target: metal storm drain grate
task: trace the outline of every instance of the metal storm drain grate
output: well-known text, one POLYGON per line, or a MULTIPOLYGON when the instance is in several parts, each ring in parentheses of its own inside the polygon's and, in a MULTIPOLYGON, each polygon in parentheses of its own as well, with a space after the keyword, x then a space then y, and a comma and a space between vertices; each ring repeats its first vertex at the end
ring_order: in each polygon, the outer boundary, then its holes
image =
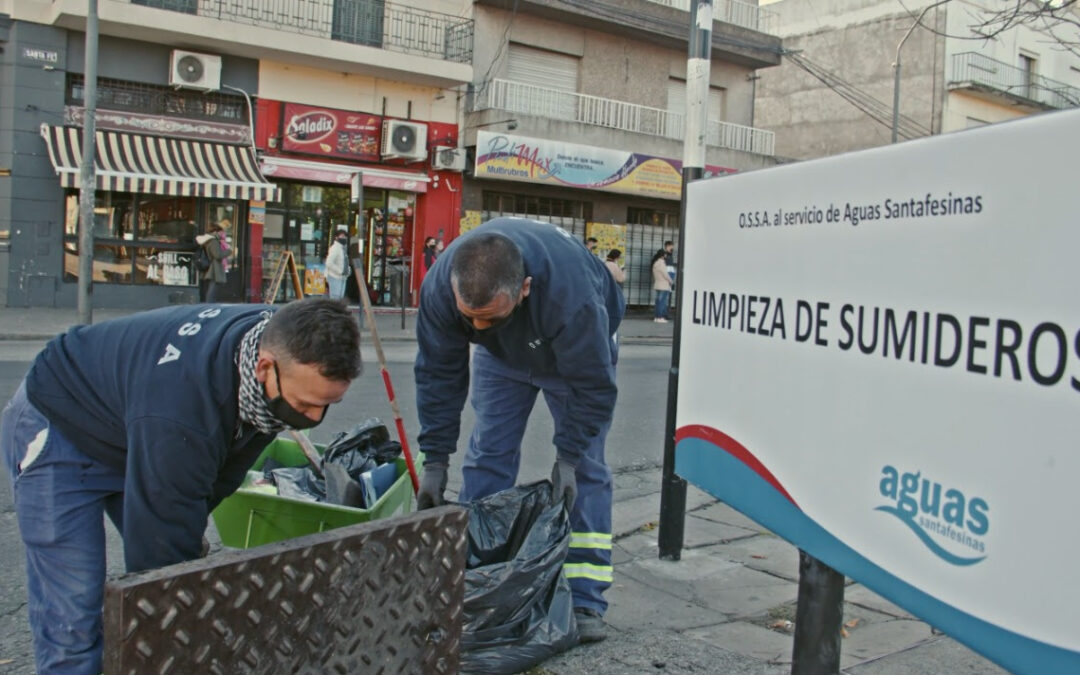
POLYGON ((287 673, 457 673, 462 620, 466 550, 467 510, 449 505, 406 516, 360 524, 244 551, 230 552, 116 580, 107 584, 105 599, 105 671, 108 675, 213 673, 221 675, 287 673))

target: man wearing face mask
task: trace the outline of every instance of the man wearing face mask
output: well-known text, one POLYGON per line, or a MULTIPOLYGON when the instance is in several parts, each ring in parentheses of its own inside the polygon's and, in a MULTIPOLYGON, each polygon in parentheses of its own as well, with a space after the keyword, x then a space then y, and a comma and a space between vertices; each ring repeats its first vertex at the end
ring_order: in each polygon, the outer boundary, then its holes
POLYGON ((199 557, 209 512, 238 487, 253 462, 281 429, 315 427, 323 418, 328 406, 341 400, 361 369, 358 323, 343 304, 322 297, 293 302, 274 312, 252 305, 196 305, 164 308, 90 326, 78 326, 52 340, 37 357, 0 421, 0 448, 12 482, 16 514, 26 550, 29 612, 38 674, 102 672, 102 604, 105 575, 104 513, 122 533, 127 572, 137 572, 199 557))
POLYGON ((604 445, 616 400, 615 365, 617 357, 616 331, 625 311, 624 297, 603 263, 567 232, 550 224, 516 218, 498 218, 462 236, 449 246, 423 282, 416 330, 419 350, 415 366, 421 449, 425 454, 424 473, 417 499, 420 509, 442 504, 450 456, 455 451, 460 429, 460 417, 469 389, 469 343, 476 345, 472 358, 472 403, 477 416, 463 464, 462 503, 511 487, 516 483, 522 437, 538 393, 542 391, 554 419, 556 460, 552 471, 553 495, 570 511, 572 535, 565 571, 572 589, 581 641, 596 641, 606 637, 602 616, 608 606, 602 595, 612 582, 611 549, 612 478, 604 457, 604 445))

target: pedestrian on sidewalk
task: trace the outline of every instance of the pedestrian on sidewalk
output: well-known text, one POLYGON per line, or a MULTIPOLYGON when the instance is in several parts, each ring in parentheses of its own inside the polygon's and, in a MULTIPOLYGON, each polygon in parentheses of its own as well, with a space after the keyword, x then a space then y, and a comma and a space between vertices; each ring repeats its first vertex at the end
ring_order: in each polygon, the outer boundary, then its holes
POLYGON ((211 261, 210 267, 204 272, 200 281, 200 301, 210 303, 218 302, 225 291, 232 250, 227 241, 227 231, 232 223, 227 219, 223 219, 219 223, 211 224, 207 233, 196 237, 196 243, 205 249, 211 261))
POLYGON ((656 298, 654 310, 654 322, 661 323, 668 323, 667 315, 672 286, 667 266, 666 259, 668 252, 662 247, 653 255, 651 266, 653 281, 653 288, 656 292, 656 298))
POLYGON ((348 240, 348 233, 340 229, 336 234, 328 252, 325 262, 329 298, 337 300, 343 298, 350 270, 347 252, 348 240))
POLYGON ((12 484, 18 526, 25 545, 29 615, 38 674, 98 675, 102 669, 102 606, 106 568, 103 514, 107 514, 122 535, 127 572, 138 572, 200 557, 209 513, 240 485, 248 469, 281 429, 314 427, 323 419, 328 406, 341 400, 360 370, 359 331, 355 318, 341 302, 309 297, 274 310, 250 305, 168 307, 88 326, 77 326, 46 344, 0 418, 0 450, 12 484))
POLYGON ((603 453, 616 399, 617 330, 626 308, 622 293, 601 261, 561 229, 547 223, 500 217, 458 238, 443 254, 449 259, 434 265, 422 288, 416 329, 419 348, 415 368, 421 451, 425 454, 425 468, 417 500, 419 509, 442 504, 450 456, 457 447, 461 414, 469 389, 469 345, 473 342, 471 400, 477 417, 464 460, 461 499, 464 503, 512 487, 516 484, 523 434, 538 393, 542 391, 555 422, 556 461, 552 472, 553 494, 570 512, 571 542, 564 570, 572 588, 581 641, 602 640, 606 633, 602 617, 608 606, 603 594, 612 582, 611 544, 612 478, 603 453))
POLYGON ((621 250, 617 249, 611 249, 607 255, 605 265, 608 269, 616 283, 622 285, 625 281, 625 272, 618 262, 621 256, 621 250))

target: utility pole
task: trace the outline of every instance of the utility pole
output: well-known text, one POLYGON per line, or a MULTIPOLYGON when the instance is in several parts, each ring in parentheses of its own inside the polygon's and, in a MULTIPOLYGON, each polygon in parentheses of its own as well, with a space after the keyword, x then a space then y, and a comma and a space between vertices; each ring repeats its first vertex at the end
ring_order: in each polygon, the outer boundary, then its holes
POLYGON ((899 109, 900 93, 901 63, 901 49, 916 27, 920 25, 925 14, 931 9, 935 7, 949 2, 951 0, 940 0, 925 7, 920 13, 897 46, 895 62, 893 63, 894 73, 893 112, 892 118, 891 143, 895 144, 898 139, 899 109))
POLYGON ((93 263, 96 190, 95 185, 96 180, 95 169, 98 32, 98 0, 88 0, 85 45, 84 92, 84 116, 82 144, 82 161, 80 167, 79 261, 79 270, 77 296, 78 306, 78 323, 83 324, 92 324, 93 263))
MULTIPOLYGON (((686 83, 686 105, 682 175, 682 189, 678 246, 681 258, 678 262, 679 278, 686 279, 686 250, 687 187, 690 182, 702 178, 704 171, 706 129, 711 60, 711 33, 713 18, 712 0, 691 0, 686 83)), ((682 314, 685 304, 684 281, 679 281, 676 288, 679 319, 675 321, 671 364, 668 381, 668 396, 666 413, 659 531, 658 535, 659 555, 661 559, 680 560, 684 537, 687 482, 675 473, 675 441, 682 314)))

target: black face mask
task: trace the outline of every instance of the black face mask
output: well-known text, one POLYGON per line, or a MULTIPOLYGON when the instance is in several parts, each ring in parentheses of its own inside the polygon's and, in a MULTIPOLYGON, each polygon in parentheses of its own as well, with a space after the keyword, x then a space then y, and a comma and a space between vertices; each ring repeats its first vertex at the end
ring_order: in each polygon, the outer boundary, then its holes
POLYGON ((267 401, 267 408, 271 415, 291 428, 300 430, 314 427, 322 421, 329 406, 323 407, 323 412, 319 419, 315 420, 301 413, 291 406, 283 397, 282 382, 276 361, 273 365, 279 391, 279 395, 271 399, 266 395, 265 382, 263 388, 263 394, 267 401))

